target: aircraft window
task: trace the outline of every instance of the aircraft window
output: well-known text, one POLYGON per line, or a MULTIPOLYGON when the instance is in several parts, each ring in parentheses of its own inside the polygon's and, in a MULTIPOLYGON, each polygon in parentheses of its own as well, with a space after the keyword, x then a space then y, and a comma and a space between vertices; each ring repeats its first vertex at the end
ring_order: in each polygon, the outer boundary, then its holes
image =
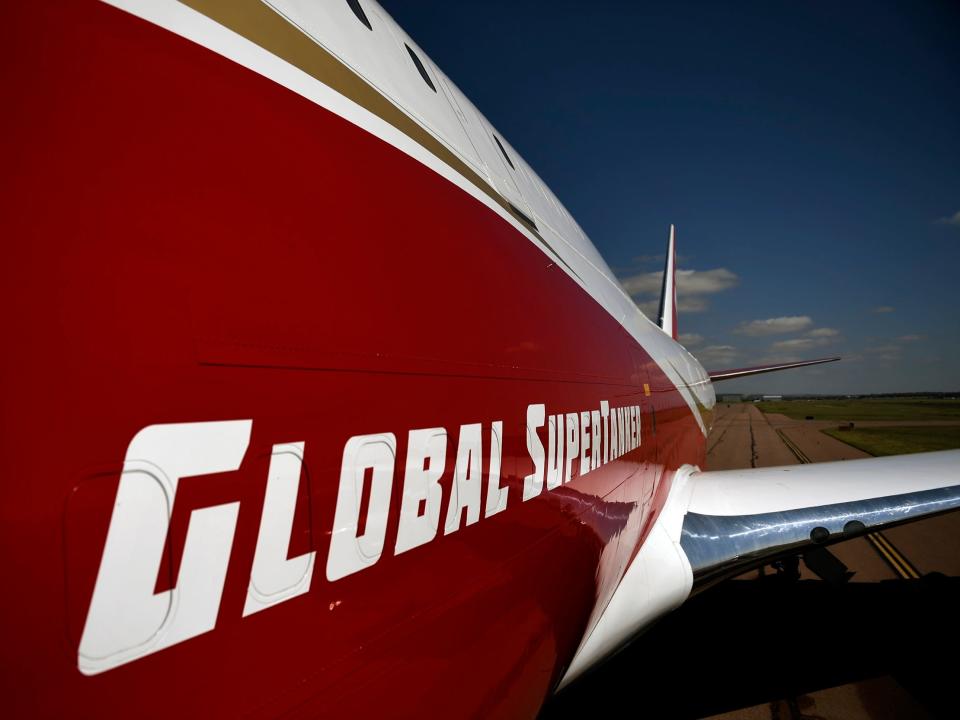
POLYGON ((426 69, 421 61, 414 51, 406 43, 405 46, 412 60, 424 81, 432 91, 436 93, 437 89, 427 73, 426 69))
POLYGON ((359 2, 359 0, 347 0, 348 5, 355 15, 368 29, 372 31, 372 26, 367 16, 359 2))
POLYGON ((494 134, 493 136, 495 140, 497 145, 511 169, 515 170, 516 169, 511 160, 500 141, 498 137, 494 134))
POLYGON ((513 211, 518 216, 535 230, 539 230, 537 226, 533 219, 513 204, 508 201, 508 205, 513 211))

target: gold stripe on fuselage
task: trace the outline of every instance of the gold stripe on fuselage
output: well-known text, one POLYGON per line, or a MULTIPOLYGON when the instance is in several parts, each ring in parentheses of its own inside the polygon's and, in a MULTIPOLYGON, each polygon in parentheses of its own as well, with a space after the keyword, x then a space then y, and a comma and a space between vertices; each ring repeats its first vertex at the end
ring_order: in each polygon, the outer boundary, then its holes
POLYGON ((277 12, 259 0, 178 0, 181 2, 294 66, 382 119, 413 140, 466 179, 494 201, 537 238, 549 252, 583 283, 579 275, 542 236, 529 219, 519 212, 483 178, 398 106, 323 47, 277 12))

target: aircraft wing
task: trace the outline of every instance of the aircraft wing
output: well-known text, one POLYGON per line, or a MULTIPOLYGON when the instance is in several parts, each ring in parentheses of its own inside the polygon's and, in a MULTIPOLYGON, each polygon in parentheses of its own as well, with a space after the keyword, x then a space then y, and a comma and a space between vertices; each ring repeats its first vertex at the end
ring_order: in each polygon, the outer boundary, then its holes
POLYGON ((680 546, 689 561, 696 585, 707 583, 813 545, 826 545, 890 526, 960 508, 960 450, 823 463, 740 470, 693 472, 681 490, 688 498, 681 528, 680 546))
POLYGON ((663 614, 679 606, 695 590, 784 556, 796 555, 818 545, 827 545, 884 528, 960 508, 960 450, 755 469, 702 472, 689 465, 677 470, 667 502, 596 625, 587 634, 561 683, 562 687, 617 650, 663 614))

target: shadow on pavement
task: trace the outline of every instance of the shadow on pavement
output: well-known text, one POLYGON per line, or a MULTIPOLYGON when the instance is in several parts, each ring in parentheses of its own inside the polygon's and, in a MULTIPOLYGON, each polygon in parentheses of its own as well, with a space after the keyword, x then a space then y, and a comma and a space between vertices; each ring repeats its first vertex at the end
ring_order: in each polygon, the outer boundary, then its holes
MULTIPOLYGON (((551 699, 541 712, 541 718, 627 716, 666 718, 697 718, 796 696, 873 677, 891 675, 935 716, 955 717, 959 674, 956 658, 960 645, 960 578, 931 574, 919 580, 849 583, 836 588, 819 581, 785 582, 776 576, 727 582, 698 595, 643 635, 622 652, 551 699)), ((878 706, 877 717, 890 715, 878 706)))

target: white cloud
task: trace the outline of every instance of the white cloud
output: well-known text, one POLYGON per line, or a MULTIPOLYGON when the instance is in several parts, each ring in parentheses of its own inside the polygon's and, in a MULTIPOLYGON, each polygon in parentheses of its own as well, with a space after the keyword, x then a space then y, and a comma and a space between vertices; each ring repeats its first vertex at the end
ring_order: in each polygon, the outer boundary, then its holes
POLYGON ((872 313, 881 314, 893 313, 895 310, 895 308, 891 306, 877 306, 872 309, 872 313))
POLYGON ((776 353, 789 353, 809 351, 814 348, 832 344, 838 339, 840 334, 837 329, 824 327, 812 329, 803 337, 773 342, 770 349, 776 353))
POLYGON ((937 224, 952 225, 950 226, 960 227, 960 210, 953 215, 948 217, 941 218, 937 220, 937 224))
POLYGON ((783 317, 756 320, 749 322, 742 322, 733 332, 750 336, 760 336, 798 332, 806 329, 814 323, 809 316, 787 316, 783 317))
MULTIPOLYGON (((739 282, 738 275, 724 268, 717 268, 705 271, 677 269, 676 275, 678 306, 679 312, 702 312, 709 307, 707 296, 735 287, 739 282)), ((621 278, 621 283, 628 294, 634 297, 651 298, 637 304, 647 316, 655 316, 659 308, 658 300, 662 282, 662 272, 648 272, 621 278)))
POLYGON ((805 337, 775 342, 770 346, 773 351, 783 352, 802 351, 825 345, 831 342, 830 338, 818 337, 805 337))
POLYGON ((898 337, 897 340, 905 342, 913 342, 922 340, 926 338, 926 335, 911 334, 898 337))
POLYGON ((626 292, 631 296, 659 294, 661 287, 662 272, 651 272, 649 273, 643 273, 621 278, 621 283, 626 292))
POLYGON ((785 352, 810 349, 818 344, 816 340, 811 338, 799 338, 775 342, 771 346, 772 351, 785 352))
POLYGON ((702 343, 704 339, 700 334, 692 333, 681 333, 678 338, 680 343, 687 348, 694 347, 702 343))
MULTIPOLYGON (((662 275, 662 269, 664 265, 665 258, 665 254, 661 253, 656 255, 642 255, 634 256, 628 264, 613 267, 614 272, 620 277, 628 277, 635 274, 639 274, 640 270, 654 266, 660 268, 655 274, 662 275)), ((676 257, 676 262, 677 266, 688 263, 692 257, 678 254, 676 257)))
MULTIPOLYGON (((691 313, 700 312, 706 310, 708 306, 706 298, 696 297, 692 297, 682 298, 678 297, 678 312, 683 313, 691 313)), ((659 297, 653 299, 637 303, 638 308, 649 318, 656 319, 659 309, 659 297)))
POLYGON ((708 368, 712 367, 716 368, 729 367, 734 361, 738 354, 737 350, 732 346, 726 345, 712 345, 703 348, 693 353, 701 364, 708 368))
POLYGON ((637 306, 643 314, 655 322, 659 311, 659 300, 657 299, 641 302, 637 302, 637 306))
POLYGON ((676 278, 678 294, 696 295, 711 294, 735 287, 739 282, 738 275, 724 268, 718 268, 706 271, 686 270, 677 269, 676 278))

